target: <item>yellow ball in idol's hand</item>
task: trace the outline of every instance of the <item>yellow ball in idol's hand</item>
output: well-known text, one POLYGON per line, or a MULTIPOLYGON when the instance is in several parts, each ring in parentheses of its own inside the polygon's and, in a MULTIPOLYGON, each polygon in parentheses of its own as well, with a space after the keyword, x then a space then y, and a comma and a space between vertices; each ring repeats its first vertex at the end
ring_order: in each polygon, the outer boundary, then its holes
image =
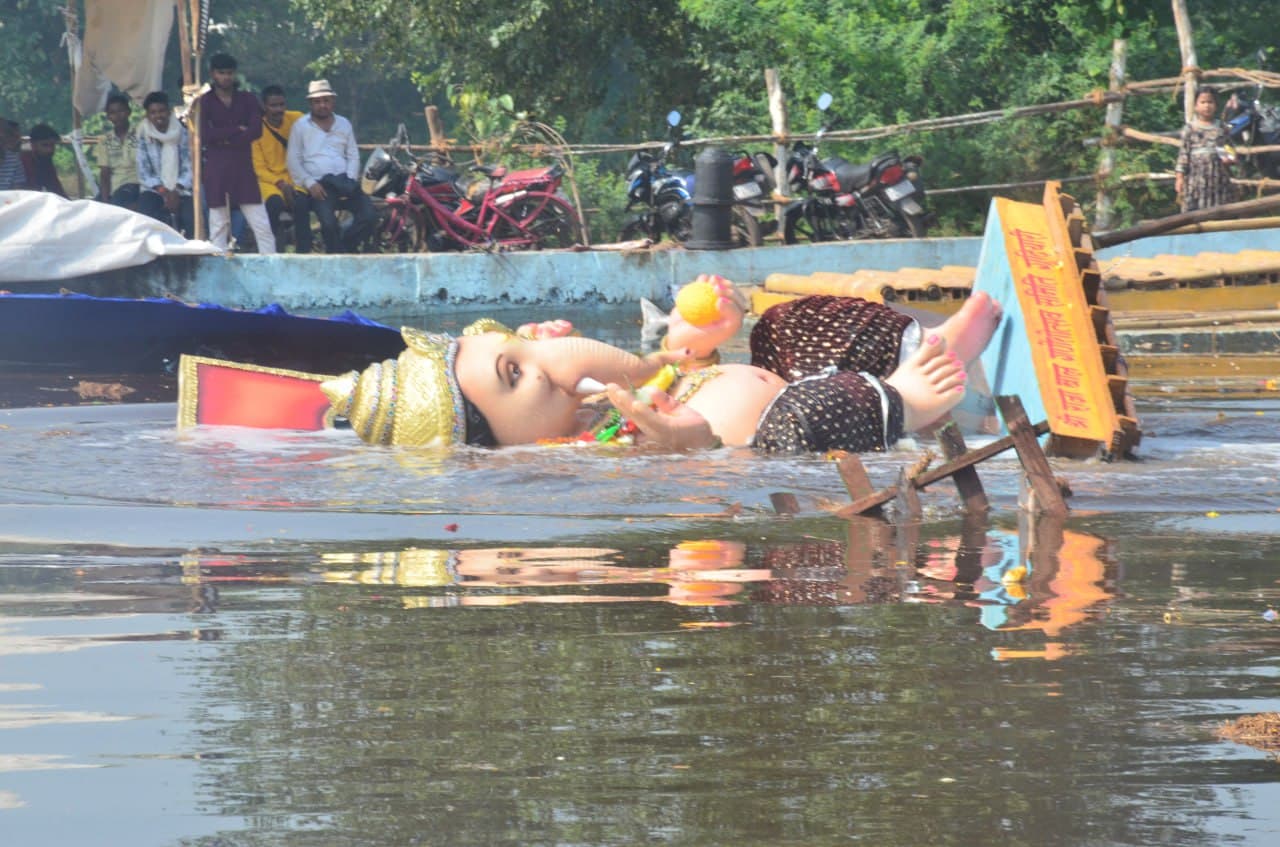
POLYGON ((681 288, 675 299, 675 308, 688 323, 695 326, 704 326, 713 322, 720 317, 718 302, 721 295, 717 287, 711 282, 699 280, 688 284, 681 288))

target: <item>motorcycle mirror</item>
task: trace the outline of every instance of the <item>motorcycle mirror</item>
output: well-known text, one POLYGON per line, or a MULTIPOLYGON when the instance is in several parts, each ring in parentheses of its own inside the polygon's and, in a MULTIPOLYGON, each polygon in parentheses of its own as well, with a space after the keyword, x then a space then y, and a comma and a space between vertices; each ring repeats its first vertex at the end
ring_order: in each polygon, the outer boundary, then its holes
POLYGON ((677 110, 673 110, 667 114, 667 122, 671 127, 675 127, 680 124, 682 117, 681 113, 677 110))
POLYGON ((817 108, 821 111, 826 111, 831 105, 833 101, 833 96, 828 92, 823 92, 819 97, 817 101, 817 108))

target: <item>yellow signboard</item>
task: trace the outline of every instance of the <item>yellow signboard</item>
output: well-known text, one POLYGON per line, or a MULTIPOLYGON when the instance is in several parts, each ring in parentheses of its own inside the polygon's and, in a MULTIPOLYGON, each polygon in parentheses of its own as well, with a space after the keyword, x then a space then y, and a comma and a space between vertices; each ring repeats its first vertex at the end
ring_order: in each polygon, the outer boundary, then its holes
POLYGON ((1013 285, 1018 298, 1033 365, 1050 429, 1055 435, 1109 444, 1120 426, 1101 357, 1091 313, 1071 252, 1062 250, 1043 205, 1020 203, 998 197, 994 202, 1002 228, 1013 285))

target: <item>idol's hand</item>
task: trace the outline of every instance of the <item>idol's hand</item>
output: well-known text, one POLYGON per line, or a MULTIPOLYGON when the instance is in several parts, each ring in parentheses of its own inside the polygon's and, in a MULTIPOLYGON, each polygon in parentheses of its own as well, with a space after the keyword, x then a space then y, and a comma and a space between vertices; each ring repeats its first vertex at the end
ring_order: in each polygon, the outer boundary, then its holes
POLYGON ((640 443, 652 443, 668 449, 679 450, 712 448, 721 446, 722 442, 712 431, 709 423, 698 413, 684 404, 677 403, 665 392, 655 390, 647 393, 653 407, 635 397, 631 391, 616 384, 610 384, 607 388, 608 397, 613 406, 627 419, 633 422, 640 431, 640 443))
POLYGON ((698 358, 691 348, 666 347, 644 355, 644 360, 653 367, 655 371, 665 365, 679 365, 685 362, 693 362, 698 358))
POLYGON ((716 318, 699 326, 691 324, 677 309, 670 313, 665 345, 674 350, 685 347, 692 349, 694 358, 702 359, 711 356, 719 346, 734 336, 743 325, 745 309, 740 296, 731 282, 717 275, 701 274, 693 282, 711 284, 716 293, 716 318))
POLYGON ((539 322, 537 323, 527 323, 520 326, 516 331, 517 335, 528 340, 541 340, 568 336, 574 332, 574 328, 571 322, 561 319, 539 322))

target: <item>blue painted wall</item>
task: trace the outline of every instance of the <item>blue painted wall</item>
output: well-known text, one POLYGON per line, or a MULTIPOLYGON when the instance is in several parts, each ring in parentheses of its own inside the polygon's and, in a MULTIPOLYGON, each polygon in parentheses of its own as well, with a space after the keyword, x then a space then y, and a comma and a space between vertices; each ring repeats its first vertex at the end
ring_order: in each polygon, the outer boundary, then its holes
MULTIPOLYGON (((254 309, 275 302, 292 311, 327 313, 346 308, 413 314, 482 305, 545 303, 634 302, 642 297, 663 301, 672 286, 689 281, 701 273, 718 273, 741 284, 760 284, 772 273, 851 272, 860 269, 894 270, 905 267, 939 268, 946 265, 977 266, 981 242, 980 238, 943 238, 935 239, 849 242, 716 251, 694 251, 666 248, 620 252, 605 251, 333 256, 256 256, 162 258, 149 265, 53 284, 98 296, 175 296, 185 300, 254 309)), ((1154 256, 1161 253, 1232 252, 1244 249, 1280 249, 1280 229, 1247 232, 1204 234, 1150 238, 1100 252, 1100 256, 1154 256)))

